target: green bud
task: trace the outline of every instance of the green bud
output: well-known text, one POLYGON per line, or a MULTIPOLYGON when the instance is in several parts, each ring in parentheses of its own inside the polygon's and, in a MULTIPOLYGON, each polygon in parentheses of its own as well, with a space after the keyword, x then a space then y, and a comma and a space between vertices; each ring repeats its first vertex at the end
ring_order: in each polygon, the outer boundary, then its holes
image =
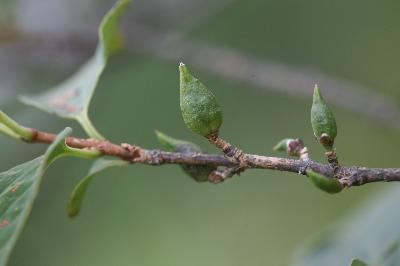
MULTIPOLYGON (((159 131, 156 131, 156 135, 158 139, 167 151, 185 153, 202 153, 202 150, 196 144, 186 141, 175 139, 159 131)), ((199 182, 203 182, 208 181, 208 177, 211 172, 217 169, 217 167, 212 165, 181 165, 182 170, 195 180, 199 182)))
POLYGON ((341 184, 338 180, 334 178, 330 178, 323 175, 315 172, 312 170, 307 170, 306 173, 307 175, 315 186, 324 191, 328 193, 333 194, 340 192, 343 188, 341 184))
POLYGON ((180 76, 180 105, 183 119, 187 127, 194 132, 203 136, 208 136, 212 134, 217 134, 222 123, 222 113, 220 108, 213 93, 196 78, 191 75, 187 67, 181 62, 179 66, 180 76))
POLYGON ((323 98, 317 85, 315 85, 313 99, 313 104, 311 110, 311 122, 314 134, 318 141, 328 150, 332 150, 333 145, 335 139, 337 135, 337 127, 335 117, 323 98))
POLYGON ((293 156, 300 156, 300 154, 304 147, 305 147, 303 141, 299 139, 292 139, 288 138, 282 140, 274 146, 273 150, 276 151, 286 152, 288 155, 293 156))
POLYGON ((293 139, 285 138, 287 139, 284 139, 279 142, 273 147, 273 151, 282 152, 287 152, 288 142, 293 139))

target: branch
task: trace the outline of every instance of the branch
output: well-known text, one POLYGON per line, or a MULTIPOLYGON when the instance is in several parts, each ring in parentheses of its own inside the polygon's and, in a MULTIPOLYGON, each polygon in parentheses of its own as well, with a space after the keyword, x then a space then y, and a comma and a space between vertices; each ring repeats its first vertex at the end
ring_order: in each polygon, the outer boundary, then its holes
MULTIPOLYGON (((241 157, 240 162, 231 160, 229 157, 223 155, 196 153, 176 153, 153 149, 149 150, 138 146, 124 143, 122 144, 115 144, 105 140, 88 139, 73 137, 68 137, 66 140, 67 145, 71 147, 81 149, 98 150, 104 155, 116 157, 132 163, 138 163, 150 165, 177 164, 196 165, 212 165, 229 167, 226 169, 233 169, 243 167, 242 161, 245 165, 245 169, 268 169, 296 173, 306 175, 306 170, 312 170, 331 178, 337 178, 343 187, 360 186, 368 183, 385 181, 383 182, 400 181, 400 168, 378 168, 352 167, 333 167, 329 164, 322 164, 312 160, 307 156, 297 160, 293 159, 256 155, 243 153, 241 157)), ((49 144, 53 142, 56 136, 55 134, 40 131, 28 128, 32 133, 31 140, 24 140, 29 143, 44 143, 49 144)))

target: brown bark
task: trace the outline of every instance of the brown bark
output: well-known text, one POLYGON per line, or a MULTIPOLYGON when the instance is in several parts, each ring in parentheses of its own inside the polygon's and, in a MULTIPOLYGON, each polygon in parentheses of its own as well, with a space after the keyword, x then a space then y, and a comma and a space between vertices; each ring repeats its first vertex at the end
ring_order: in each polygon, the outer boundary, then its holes
MULTIPOLYGON (((159 150, 148 150, 135 145, 127 144, 115 144, 105 140, 88 139, 72 137, 68 137, 66 140, 67 145, 74 148, 97 150, 101 151, 103 155, 118 157, 132 163, 139 163, 151 165, 174 164, 204 165, 209 164, 219 166, 223 166, 228 169, 250 169, 254 168, 259 169, 269 169, 296 173, 305 175, 307 168, 329 177, 338 179, 344 187, 358 186, 374 182, 383 182, 400 181, 400 168, 374 168, 358 167, 354 166, 350 167, 344 167, 337 165, 334 167, 330 164, 322 164, 309 159, 295 159, 272 157, 251 154, 247 154, 243 152, 227 142, 219 138, 209 139, 213 143, 228 155, 223 155, 192 153, 176 153, 159 150), (236 159, 232 161, 232 157, 236 159)), ((49 144, 53 142, 56 136, 55 134, 39 131, 32 128, 33 138, 27 142, 32 143, 45 143, 49 144)), ((230 176, 226 173, 230 171, 225 171, 220 181, 230 176)), ((232 171, 232 175, 239 172, 241 171, 232 171)))

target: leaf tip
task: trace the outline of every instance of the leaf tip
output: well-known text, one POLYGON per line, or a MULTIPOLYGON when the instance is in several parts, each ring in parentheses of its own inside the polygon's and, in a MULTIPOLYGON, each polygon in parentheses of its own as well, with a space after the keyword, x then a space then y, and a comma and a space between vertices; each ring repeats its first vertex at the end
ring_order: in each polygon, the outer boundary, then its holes
POLYGON ((314 87, 313 98, 314 100, 319 99, 321 99, 322 98, 319 86, 317 85, 319 84, 315 84, 314 87))
POLYGON ((181 79, 183 78, 187 78, 189 74, 189 72, 187 66, 182 62, 180 62, 179 66, 179 70, 181 78, 181 79))

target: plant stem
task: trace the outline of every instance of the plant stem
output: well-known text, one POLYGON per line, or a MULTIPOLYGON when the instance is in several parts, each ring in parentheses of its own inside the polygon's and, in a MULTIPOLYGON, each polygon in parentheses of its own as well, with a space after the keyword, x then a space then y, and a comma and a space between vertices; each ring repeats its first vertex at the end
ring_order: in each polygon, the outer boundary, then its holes
MULTIPOLYGON (((241 162, 232 160, 224 155, 193 153, 177 153, 158 150, 148 150, 135 145, 127 144, 115 144, 105 140, 68 137, 65 143, 70 147, 80 149, 76 154, 82 157, 92 159, 102 155, 113 156, 132 163, 138 163, 150 165, 175 164, 198 165, 208 165, 223 166, 227 168, 236 169, 241 168, 245 163, 245 169, 266 169, 283 171, 306 175, 306 170, 311 170, 330 178, 336 178, 345 187, 359 186, 374 182, 383 182, 400 181, 400 168, 370 168, 354 166, 350 167, 339 166, 335 169, 329 164, 322 164, 312 160, 280 158, 281 157, 271 157, 252 154, 244 154, 241 157, 241 162), (81 149, 89 149, 86 151, 81 149)), ((49 144, 53 142, 56 136, 55 134, 39 131, 35 129, 29 129, 33 138, 26 140, 29 143, 45 143, 49 144)))
POLYGON ((66 146, 66 150, 69 156, 70 156, 87 159, 95 159, 101 156, 102 155, 101 151, 93 149, 82 149, 74 148, 66 146))
POLYGON ((84 129, 88 136, 95 139, 105 139, 97 130, 92 123, 88 116, 87 112, 86 112, 79 116, 78 115, 78 120, 81 125, 84 129))
POLYGON ((17 135, 21 138, 25 139, 26 140, 30 140, 33 136, 33 134, 31 130, 18 124, 18 123, 5 114, 4 112, 0 111, 0 124, 3 124, 5 128, 3 128, 2 132, 8 135, 10 135, 14 137, 17 135), (16 134, 14 134, 10 133, 12 132, 16 134))

